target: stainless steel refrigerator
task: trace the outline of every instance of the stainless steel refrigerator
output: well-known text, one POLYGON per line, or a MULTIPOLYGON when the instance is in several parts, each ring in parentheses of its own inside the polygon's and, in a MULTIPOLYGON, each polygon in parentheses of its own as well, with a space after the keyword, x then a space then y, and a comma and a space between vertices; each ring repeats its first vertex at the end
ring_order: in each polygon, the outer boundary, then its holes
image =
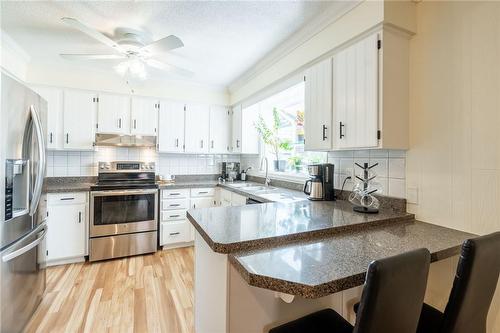
POLYGON ((19 82, 2 73, 1 78, 0 141, 0 289, 0 332, 21 332, 41 301, 45 288, 45 236, 47 232, 46 196, 43 192, 43 184, 45 173, 45 137, 43 125, 47 110, 47 103, 34 92, 19 82))

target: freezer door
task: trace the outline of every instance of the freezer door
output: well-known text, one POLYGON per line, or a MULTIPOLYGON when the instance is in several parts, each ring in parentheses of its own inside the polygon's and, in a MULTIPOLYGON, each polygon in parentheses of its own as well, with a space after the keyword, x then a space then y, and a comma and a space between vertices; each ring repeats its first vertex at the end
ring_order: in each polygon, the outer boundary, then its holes
POLYGON ((47 227, 45 221, 27 235, 4 250, 0 252, 1 280, 0 326, 2 332, 21 332, 30 319, 32 315, 41 301, 44 292, 46 276, 44 266, 45 238, 47 227))
POLYGON ((38 95, 22 84, 2 73, 0 121, 0 251, 31 231, 41 219, 45 218, 46 214, 45 207, 38 204, 42 198, 43 181, 45 174, 45 137, 42 124, 45 116, 47 105, 38 95), (29 162, 29 174, 28 187, 26 188, 29 204, 27 216, 19 216, 15 218, 6 220, 5 208, 6 204, 6 175, 8 160, 24 160, 29 162))

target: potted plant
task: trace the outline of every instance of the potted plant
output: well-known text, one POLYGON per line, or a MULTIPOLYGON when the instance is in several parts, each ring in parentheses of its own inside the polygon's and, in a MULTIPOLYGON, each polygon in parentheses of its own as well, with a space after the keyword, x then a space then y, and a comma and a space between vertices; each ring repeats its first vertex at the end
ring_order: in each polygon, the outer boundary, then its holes
POLYGON ((273 109, 273 121, 272 126, 268 126, 268 125, 260 113, 257 121, 254 125, 259 134, 266 145, 270 147, 271 151, 275 157, 274 164, 274 169, 277 171, 285 171, 286 164, 286 160, 280 160, 280 152, 285 151, 289 151, 294 150, 290 140, 281 138, 279 136, 279 129, 281 126, 281 122, 278 111, 275 106, 273 109))
POLYGON ((289 163, 293 169, 297 172, 300 172, 302 168, 302 157, 300 156, 293 156, 288 159, 289 163))

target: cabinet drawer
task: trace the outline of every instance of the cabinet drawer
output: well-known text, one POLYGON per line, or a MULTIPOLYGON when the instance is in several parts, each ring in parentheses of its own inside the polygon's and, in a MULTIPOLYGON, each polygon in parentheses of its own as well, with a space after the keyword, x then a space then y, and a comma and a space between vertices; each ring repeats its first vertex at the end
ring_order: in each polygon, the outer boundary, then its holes
POLYGON ((168 199, 166 200, 162 200, 162 210, 180 210, 182 209, 187 210, 189 207, 189 200, 187 199, 168 199))
POLYGON ((160 245, 163 245, 177 243, 186 242, 190 241, 191 231, 189 222, 185 220, 181 221, 173 222, 161 222, 160 227, 160 234, 161 232, 160 241, 160 245))
POLYGON ((167 210, 169 211, 165 211, 161 212, 161 220, 162 222, 180 220, 185 220, 186 218, 186 210, 167 210))
POLYGON ((175 199, 188 198, 189 196, 189 189, 173 189, 169 190, 161 190, 162 194, 162 199, 168 199, 170 198, 175 199))
POLYGON ((72 204, 85 204, 87 201, 87 192, 75 192, 73 193, 59 193, 49 194, 48 197, 48 203, 51 204, 55 205, 72 204))
POLYGON ((191 197, 207 197, 214 196, 215 194, 215 188, 194 188, 192 189, 191 190, 191 197))

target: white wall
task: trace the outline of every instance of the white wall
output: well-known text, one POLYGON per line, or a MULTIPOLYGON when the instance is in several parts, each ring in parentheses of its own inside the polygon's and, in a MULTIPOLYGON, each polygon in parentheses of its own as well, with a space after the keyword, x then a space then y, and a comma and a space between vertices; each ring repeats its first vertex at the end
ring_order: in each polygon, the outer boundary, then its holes
POLYGON ((1 38, 0 44, 1 54, 1 66, 4 71, 8 73, 12 76, 24 82, 26 79, 30 58, 22 48, 7 34, 4 31, 0 30, 1 38))
MULTIPOLYGON (((418 31, 410 43, 410 148, 407 154, 407 187, 418 189, 418 204, 408 204, 408 210, 416 214, 418 219, 456 229, 482 234, 500 230, 500 3, 477 1, 425 1, 417 5, 418 31)), ((500 332, 500 284, 489 317, 489 332, 500 332)), ((451 277, 455 267, 450 267, 449 273, 451 277)))

